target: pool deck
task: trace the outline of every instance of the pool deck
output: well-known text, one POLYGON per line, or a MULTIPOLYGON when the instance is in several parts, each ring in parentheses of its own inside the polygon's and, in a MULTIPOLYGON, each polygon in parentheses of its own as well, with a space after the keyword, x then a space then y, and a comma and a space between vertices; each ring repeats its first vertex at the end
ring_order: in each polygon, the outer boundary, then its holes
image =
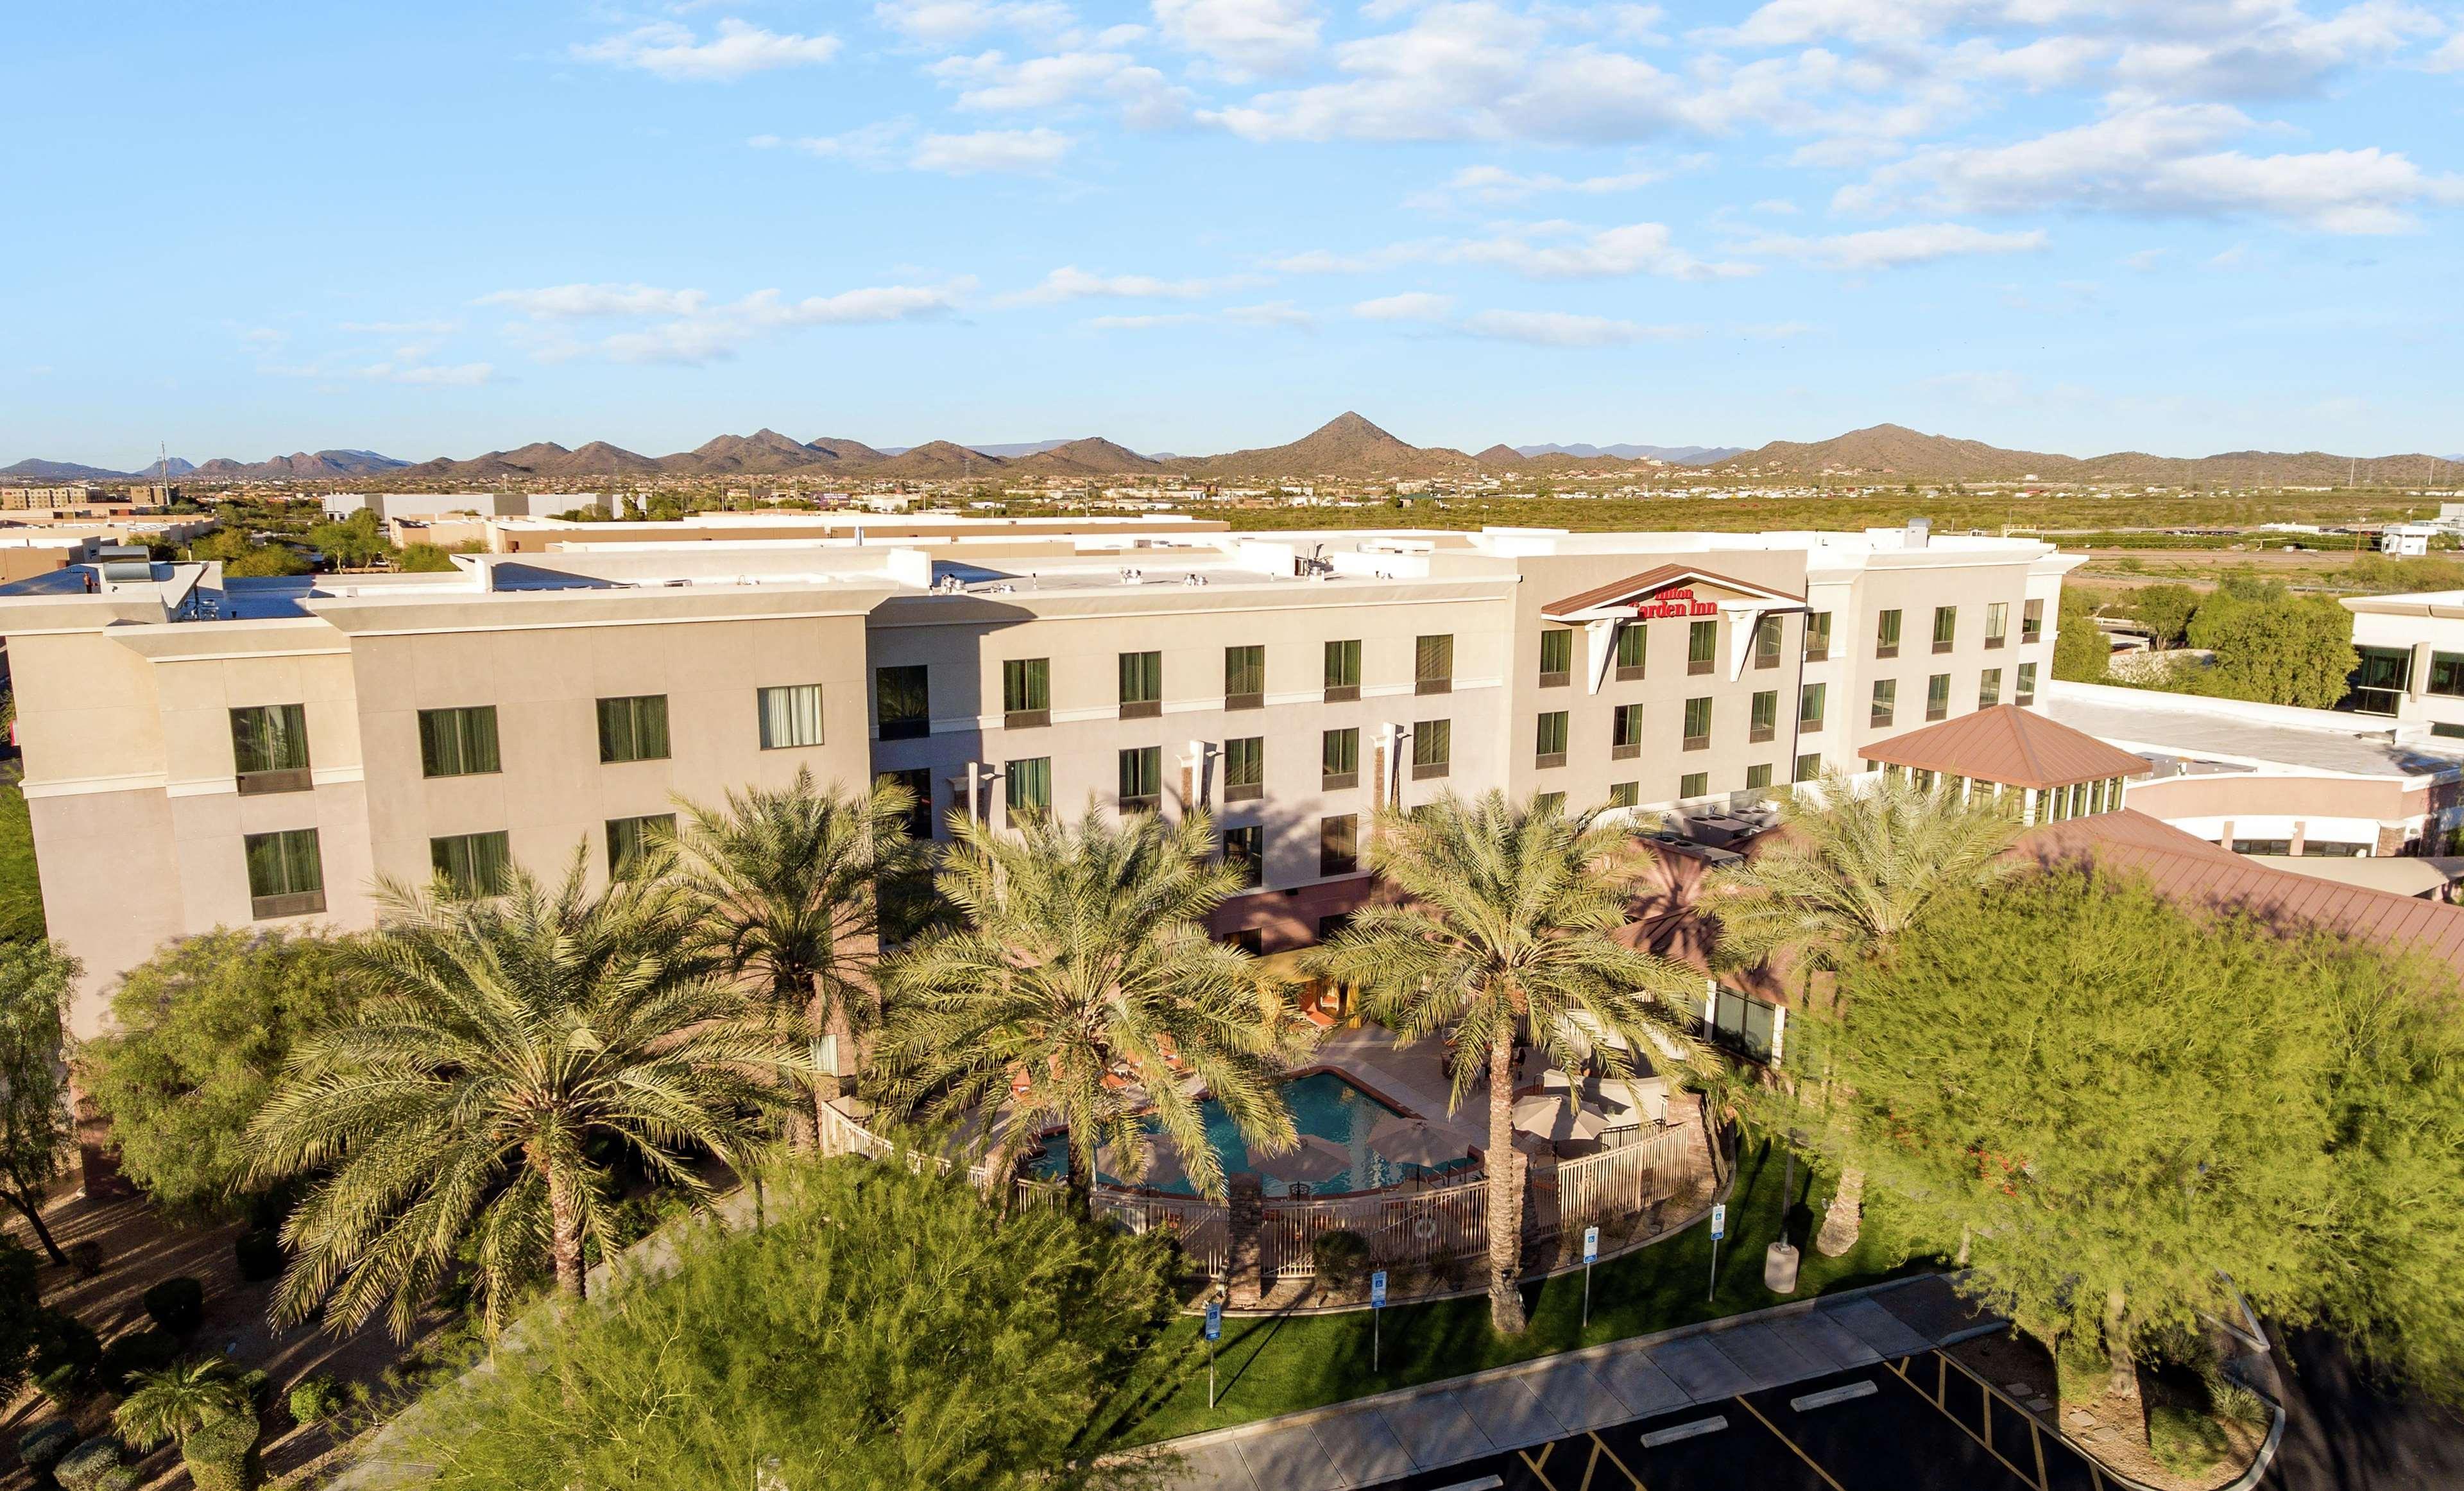
POLYGON ((1434 1036, 1407 1046, 1397 1044, 1388 1031, 1373 1026, 1331 1032, 1310 1056, 1308 1067, 1331 1069, 1348 1077, 1387 1102, 1463 1134, 1467 1146, 1478 1147, 1485 1144, 1485 1116, 1478 1113, 1449 1114, 1447 1097, 1450 1085, 1444 1072, 1445 1045, 1434 1036))

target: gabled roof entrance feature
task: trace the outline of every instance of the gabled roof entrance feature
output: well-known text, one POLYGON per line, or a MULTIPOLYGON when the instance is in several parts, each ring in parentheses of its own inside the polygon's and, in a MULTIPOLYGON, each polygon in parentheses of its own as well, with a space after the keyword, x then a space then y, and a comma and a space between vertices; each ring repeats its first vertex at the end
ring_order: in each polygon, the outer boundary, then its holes
MULTIPOLYGON (((1607 618, 1627 619, 1637 615, 1637 607, 1650 602, 1662 591, 1703 584, 1732 591, 1743 600, 1802 605, 1801 596, 1690 566, 1667 565, 1550 604, 1543 609, 1544 619, 1562 622, 1581 622, 1607 618)), ((1697 601, 1700 614, 1713 614, 1714 603, 1697 601)))
POLYGON ((1862 746, 1858 753, 1866 760, 2022 788, 2048 789, 2110 778, 2147 775, 2153 770, 2147 760, 2014 704, 2002 704, 1862 746))

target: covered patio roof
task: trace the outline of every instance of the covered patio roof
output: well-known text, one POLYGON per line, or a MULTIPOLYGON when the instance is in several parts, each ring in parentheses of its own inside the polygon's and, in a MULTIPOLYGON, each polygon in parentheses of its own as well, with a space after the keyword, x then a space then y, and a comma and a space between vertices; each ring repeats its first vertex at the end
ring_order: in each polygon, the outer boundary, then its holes
POLYGON ((2050 789, 2103 779, 2147 775, 2153 770, 2146 759, 2112 746, 2083 732, 2014 705, 2002 704, 1862 746, 1858 753, 1865 760, 2022 788, 2050 789))

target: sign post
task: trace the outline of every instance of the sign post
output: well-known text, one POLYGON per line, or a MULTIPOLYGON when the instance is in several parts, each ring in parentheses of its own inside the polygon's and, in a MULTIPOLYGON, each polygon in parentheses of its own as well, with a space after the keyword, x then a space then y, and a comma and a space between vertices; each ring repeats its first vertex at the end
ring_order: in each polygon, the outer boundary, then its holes
POLYGON ((1387 1273, 1383 1269, 1373 1272, 1371 1282, 1371 1301, 1373 1311, 1373 1372, 1378 1371, 1382 1350, 1382 1312, 1387 1297, 1387 1273))
POLYGON ((1209 1411, 1216 1405, 1216 1369, 1215 1357, 1216 1344, 1221 1336, 1222 1304, 1220 1299, 1210 1299, 1206 1303, 1203 1331, 1207 1346, 1209 1375, 1209 1411))
POLYGON ((1706 1295, 1706 1302, 1713 1301, 1716 1295, 1718 1247, 1725 1235, 1726 1207, 1724 1203, 1715 1203, 1712 1209, 1710 1223, 1712 1243, 1710 1276, 1706 1295))
POLYGON ((1596 1225, 1586 1227, 1583 1237, 1583 1254, 1585 1287, 1582 1316, 1582 1325, 1587 1330, 1591 1289, 1592 1268, 1596 1259, 1598 1248, 1598 1229, 1596 1225))

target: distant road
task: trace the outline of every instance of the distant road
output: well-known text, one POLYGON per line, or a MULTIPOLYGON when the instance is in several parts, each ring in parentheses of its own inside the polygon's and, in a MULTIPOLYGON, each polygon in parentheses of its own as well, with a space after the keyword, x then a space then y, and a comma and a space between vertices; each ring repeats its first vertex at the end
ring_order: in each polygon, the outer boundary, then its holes
POLYGON ((2263 1491, 2430 1491, 2464 1485, 2464 1415, 2437 1407, 2412 1393, 2387 1394, 2370 1383, 2336 1338, 2320 1332, 2298 1332, 2286 1338, 2271 1327, 2279 1365, 2286 1367, 2288 1426, 2280 1448, 2262 1485, 2263 1491))

